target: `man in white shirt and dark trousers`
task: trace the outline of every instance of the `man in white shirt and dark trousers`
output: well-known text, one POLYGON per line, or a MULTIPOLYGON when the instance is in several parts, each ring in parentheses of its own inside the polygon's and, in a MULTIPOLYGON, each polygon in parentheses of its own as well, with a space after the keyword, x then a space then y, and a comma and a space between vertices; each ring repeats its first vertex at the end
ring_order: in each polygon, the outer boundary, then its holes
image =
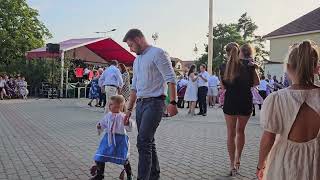
MULTIPOLYGON (((260 96, 264 99, 262 100, 265 100, 267 96, 267 89, 268 83, 265 79, 265 77, 263 74, 261 77, 260 83, 258 87, 260 96)), ((261 111, 261 104, 259 104, 259 108, 261 111)))
MULTIPOLYGON (((103 108, 105 107, 106 103, 106 97, 105 92, 103 88, 103 83, 101 78, 99 78, 99 79, 98 83, 100 88, 99 97, 99 106, 103 108)), ((99 74, 99 77, 102 77, 102 75, 104 71, 104 69, 103 68, 99 68, 98 70, 99 74)))
POLYGON ((206 66, 207 65, 204 64, 200 65, 200 72, 198 76, 198 97, 200 113, 199 111, 198 115, 201 115, 206 116, 207 114, 207 102, 208 84, 208 80, 210 75, 209 74, 206 70, 206 66))
POLYGON ((118 61, 114 60, 112 62, 111 60, 110 66, 104 71, 99 80, 100 81, 102 82, 102 92, 105 92, 106 96, 106 103, 107 109, 106 107, 106 112, 108 112, 109 102, 110 97, 111 97, 118 94, 123 86, 124 83, 123 82, 122 75, 119 69, 118 68, 118 61))
POLYGON ((218 86, 220 83, 219 79, 218 78, 214 73, 213 75, 209 77, 208 82, 208 92, 209 106, 210 106, 214 107, 216 103, 218 94, 218 86))
POLYGON ((177 114, 176 97, 176 85, 175 74, 171 63, 170 56, 163 50, 148 44, 142 32, 137 29, 130 29, 122 40, 127 43, 131 51, 137 54, 133 67, 133 76, 126 120, 128 120, 131 115, 135 102, 137 102, 136 109, 136 119, 138 132, 137 141, 137 146, 139 155, 138 172, 138 180, 160 180, 160 168, 156 149, 154 136, 159 125, 165 108, 165 100, 167 93, 167 86, 169 89, 170 103, 167 107, 167 112, 169 116, 173 116, 177 114))

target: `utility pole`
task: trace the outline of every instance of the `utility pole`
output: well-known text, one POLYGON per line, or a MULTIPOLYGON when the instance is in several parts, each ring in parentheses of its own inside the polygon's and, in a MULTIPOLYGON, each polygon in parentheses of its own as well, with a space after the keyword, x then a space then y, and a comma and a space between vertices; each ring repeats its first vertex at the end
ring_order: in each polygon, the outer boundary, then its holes
POLYGON ((207 70, 209 74, 212 74, 212 68, 213 52, 213 0, 209 0, 209 27, 208 44, 208 68, 207 70))

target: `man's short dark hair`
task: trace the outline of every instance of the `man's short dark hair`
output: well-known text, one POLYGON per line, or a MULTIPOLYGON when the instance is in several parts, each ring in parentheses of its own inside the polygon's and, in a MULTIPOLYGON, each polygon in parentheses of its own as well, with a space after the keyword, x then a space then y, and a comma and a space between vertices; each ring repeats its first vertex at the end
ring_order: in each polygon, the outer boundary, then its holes
POLYGON ((172 68, 173 67, 175 67, 176 63, 175 61, 171 61, 172 68))
POLYGON ((199 65, 201 66, 205 69, 206 69, 206 65, 204 64, 199 65))
POLYGON ((137 37, 141 37, 140 38, 144 37, 144 36, 141 30, 137 29, 130 29, 126 34, 124 38, 123 37, 123 42, 127 42, 128 40, 132 40, 137 37))
POLYGON ((110 66, 111 65, 117 66, 118 65, 118 61, 117 60, 113 60, 110 62, 110 66))

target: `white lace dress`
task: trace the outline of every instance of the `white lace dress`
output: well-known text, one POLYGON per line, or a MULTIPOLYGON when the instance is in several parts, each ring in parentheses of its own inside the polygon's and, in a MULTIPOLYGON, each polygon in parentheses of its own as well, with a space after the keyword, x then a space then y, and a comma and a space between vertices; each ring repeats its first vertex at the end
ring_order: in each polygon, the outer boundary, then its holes
POLYGON ((193 82, 191 77, 189 75, 188 83, 184 98, 185 101, 197 101, 198 97, 198 88, 197 81, 193 82))

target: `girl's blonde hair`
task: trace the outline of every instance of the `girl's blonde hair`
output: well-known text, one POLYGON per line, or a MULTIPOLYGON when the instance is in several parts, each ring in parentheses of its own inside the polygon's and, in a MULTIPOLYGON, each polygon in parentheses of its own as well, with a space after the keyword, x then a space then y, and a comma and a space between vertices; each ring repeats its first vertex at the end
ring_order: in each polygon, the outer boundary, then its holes
POLYGON ((318 47, 315 43, 309 40, 306 40, 299 44, 296 44, 291 47, 287 60, 287 63, 291 65, 291 67, 299 81, 300 84, 307 85, 313 85, 314 83, 314 71, 316 68, 319 60, 319 56, 318 47))
POLYGON ((240 66, 241 64, 239 56, 240 51, 238 43, 232 42, 226 45, 226 52, 228 57, 228 61, 226 67, 226 69, 224 75, 224 80, 229 82, 233 82, 233 81, 239 74, 240 66))
POLYGON ((114 103, 119 104, 124 107, 121 109, 121 112, 126 112, 125 99, 122 95, 115 95, 110 97, 110 101, 114 102, 114 103))

